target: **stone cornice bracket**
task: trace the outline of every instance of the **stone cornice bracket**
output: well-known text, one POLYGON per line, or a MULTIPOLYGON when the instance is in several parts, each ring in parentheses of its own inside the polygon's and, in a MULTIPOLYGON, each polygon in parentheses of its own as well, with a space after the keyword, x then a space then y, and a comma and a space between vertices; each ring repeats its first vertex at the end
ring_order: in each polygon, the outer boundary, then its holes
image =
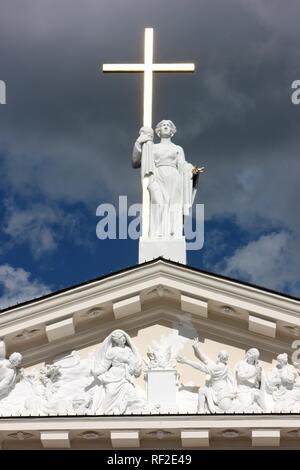
POLYGON ((121 431, 111 431, 110 435, 112 447, 115 448, 139 448, 140 444, 139 431, 135 430, 123 430, 121 431))
POLYGON ((276 447, 280 446, 280 429, 253 429, 251 433, 252 441, 252 446, 263 447, 267 446, 276 447))
POLYGON ((131 297, 130 297, 120 301, 113 303, 113 309, 114 315, 116 319, 120 319, 131 315, 136 314, 141 312, 141 302, 140 295, 136 295, 131 297))
POLYGON ((55 341, 75 334, 75 329, 73 321, 73 317, 72 317, 65 320, 51 324, 46 326, 46 334, 49 342, 55 341))
POLYGON ((54 430, 56 431, 41 431, 40 436, 41 442, 44 448, 47 449, 67 449, 71 447, 71 445, 69 437, 69 432, 65 431, 60 431, 54 430))
POLYGON ((249 331, 260 334, 266 336, 274 338, 276 337, 276 322, 271 321, 263 319, 262 318, 251 315, 249 315, 249 331))
POLYGON ((186 312, 205 318, 209 317, 208 316, 208 305, 207 301, 200 300, 186 295, 181 295, 181 309, 186 312))
POLYGON ((182 446, 186 448, 186 447, 190 448, 191 447, 195 448, 202 447, 209 447, 209 431, 208 429, 204 430, 200 429, 192 429, 188 430, 185 430, 181 431, 181 440, 182 446))

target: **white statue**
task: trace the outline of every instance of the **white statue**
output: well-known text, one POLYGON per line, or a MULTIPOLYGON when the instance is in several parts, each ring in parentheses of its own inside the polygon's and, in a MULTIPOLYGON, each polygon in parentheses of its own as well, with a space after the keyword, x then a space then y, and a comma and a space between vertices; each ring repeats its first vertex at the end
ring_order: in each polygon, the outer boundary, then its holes
POLYGON ((142 369, 142 363, 137 349, 128 334, 121 330, 115 330, 104 340, 102 345, 95 356, 94 367, 91 371, 96 380, 97 388, 93 398, 92 411, 97 413, 114 414, 123 414, 142 406, 138 391, 134 383, 134 378, 140 376, 142 369))
POLYGON ((26 409, 32 414, 39 414, 43 415, 54 414, 81 414, 78 410, 79 404, 79 396, 85 395, 86 409, 91 403, 90 392, 86 392, 85 388, 90 382, 90 368, 89 359, 81 361, 78 351, 68 351, 54 358, 52 363, 46 365, 30 376, 25 377, 31 384, 32 392, 25 402, 26 409))
POLYGON ((237 396, 234 405, 234 410, 237 412, 260 412, 265 410, 266 406, 264 402, 262 387, 262 368, 259 360, 260 352, 255 348, 250 348, 245 354, 245 358, 236 365, 235 370, 235 376, 237 391, 237 396))
POLYGON ((277 356, 277 365, 272 369, 267 381, 267 390, 271 395, 274 403, 273 408, 273 412, 293 412, 300 413, 300 386, 298 382, 298 373, 294 366, 288 363, 288 355, 284 353, 277 356))
POLYGON ((148 361, 145 361, 148 370, 159 369, 175 369, 177 364, 176 357, 178 351, 182 348, 184 340, 176 335, 172 334, 167 336, 161 336, 159 341, 152 340, 151 346, 149 345, 147 353, 148 361))
POLYGON ((229 411, 232 406, 232 401, 235 395, 234 390, 234 381, 227 364, 229 355, 227 351, 220 351, 216 361, 213 361, 206 356, 200 349, 198 339, 196 338, 193 345, 194 353, 200 362, 195 362, 180 356, 176 359, 180 363, 186 364, 191 366, 210 376, 204 387, 200 388, 198 396, 198 413, 216 413, 229 411))
POLYGON ((52 364, 48 364, 43 367, 31 377, 29 379, 32 385, 32 394, 26 399, 25 404, 26 409, 32 414, 40 415, 57 414, 60 412, 64 412, 66 410, 61 409, 61 403, 57 394, 59 387, 60 370, 59 366, 52 364))
POLYGON ((90 402, 88 395, 85 391, 86 386, 90 383, 90 371, 92 360, 92 358, 89 358, 81 360, 79 353, 77 351, 73 350, 57 356, 53 359, 53 364, 58 367, 60 372, 57 384, 58 388, 56 394, 59 404, 60 410, 65 409, 68 413, 72 413, 74 411, 78 412, 72 404, 74 400, 77 397, 84 394, 87 402, 90 402))
POLYGON ((25 410, 24 407, 24 402, 31 392, 31 386, 26 377, 24 369, 20 368, 22 360, 22 355, 17 352, 11 354, 8 359, 5 360, 3 350, 1 354, 2 358, 0 361, 0 414, 6 416, 14 415, 15 416, 19 416, 23 414, 25 410))
POLYGON ((169 120, 163 120, 157 124, 155 131, 160 139, 160 143, 152 144, 154 132, 151 128, 143 127, 140 131, 140 135, 134 145, 132 161, 134 169, 141 167, 141 178, 149 177, 148 188, 150 196, 150 223, 148 236, 154 238, 178 238, 183 236, 183 216, 188 215, 193 203, 196 190, 196 185, 199 173, 204 171, 203 167, 199 168, 194 166, 186 161, 182 147, 174 144, 171 140, 176 132, 176 128, 173 122, 169 120))
POLYGON ((76 413, 74 414, 82 415, 86 415, 90 413, 90 408, 92 404, 92 397, 89 393, 85 392, 77 395, 73 397, 72 402, 72 410, 76 413))
POLYGON ((201 351, 198 337, 194 339, 193 349, 198 362, 177 355, 185 340, 176 335, 162 336, 157 341, 153 340, 148 349, 147 373, 144 378, 147 382, 147 401, 146 390, 141 389, 136 382, 142 371, 142 362, 138 351, 129 335, 121 330, 114 330, 103 342, 98 351, 89 357, 82 359, 77 351, 68 351, 54 358, 52 363, 28 372, 21 368, 22 354, 14 352, 7 360, 0 341, 0 416, 53 415, 78 415, 141 413, 175 413, 179 412, 218 413, 300 413, 300 380, 298 370, 288 362, 288 355, 284 353, 277 356, 277 364, 265 375, 260 360, 260 353, 255 347, 246 351, 244 359, 237 363, 232 375, 228 366, 228 352, 219 351, 216 361, 211 360, 201 351), (210 376, 204 386, 197 390, 192 382, 178 387, 178 376, 175 360, 179 363, 186 364, 210 376), (91 384, 91 373, 94 379, 91 384))
POLYGON ((167 346, 166 348, 158 347, 155 345, 148 347, 147 355, 149 360, 146 363, 146 365, 149 370, 154 369, 172 369, 176 366, 176 361, 173 357, 172 350, 172 346, 167 346))
POLYGON ((9 359, 2 358, 0 361, 0 399, 1 399, 9 395, 9 394, 15 386, 18 379, 19 370, 22 360, 22 355, 17 352, 13 352, 9 357, 9 359))

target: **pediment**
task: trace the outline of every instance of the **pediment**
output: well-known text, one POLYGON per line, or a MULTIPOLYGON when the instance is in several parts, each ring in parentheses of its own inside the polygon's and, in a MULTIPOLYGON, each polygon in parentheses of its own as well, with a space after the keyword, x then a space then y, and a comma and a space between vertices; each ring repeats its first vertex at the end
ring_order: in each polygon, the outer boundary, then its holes
POLYGON ((130 332, 148 325, 163 322, 168 323, 179 330, 187 331, 184 325, 192 324, 199 335, 215 337, 217 341, 230 342, 244 349, 248 346, 256 346, 267 353, 274 354, 284 351, 291 353, 293 340, 297 339, 297 335, 300 330, 300 304, 298 300, 196 270, 160 259, 108 276, 2 311, 0 317, 0 334, 6 345, 6 352, 20 351, 24 357, 24 365, 28 366, 45 360, 50 357, 67 349, 77 349, 100 343, 104 337, 117 327, 130 332))
POLYGON ((53 447, 70 447, 71 440, 82 448, 83 439, 96 438, 102 447, 138 447, 141 439, 149 439, 164 435, 171 439, 180 439, 183 446, 208 446, 210 439, 220 438, 220 428, 239 427, 236 433, 261 445, 267 442, 279 446, 280 436, 291 437, 298 425, 300 397, 296 397, 292 405, 288 402, 289 418, 279 421, 267 414, 275 409, 264 409, 264 421, 256 421, 257 403, 250 407, 244 403, 232 414, 232 410, 218 419, 209 410, 199 409, 198 393, 207 387, 208 371, 196 369, 180 360, 179 355, 186 361, 197 361, 194 348, 194 338, 199 337, 199 349, 215 363, 221 351, 228 351, 228 371, 235 378, 237 364, 245 362, 245 352, 254 347, 260 352, 259 364, 266 377, 275 369, 277 355, 286 351, 290 357, 294 351, 292 344, 300 330, 300 305, 298 300, 160 259, 114 274, 2 311, 0 317, 2 345, 2 354, 7 356, 16 351, 22 353, 27 386, 18 385, 12 391, 9 399, 0 400, 0 407, 8 403, 6 411, 1 410, 0 433, 4 440, 29 438, 34 446, 53 447), (139 391, 143 405, 137 410, 129 406, 118 417, 94 408, 96 386, 83 388, 83 383, 90 384, 95 364, 95 359, 115 330, 124 331, 138 352, 142 364, 138 373, 132 373, 133 386, 139 391), (11 424, 11 415, 18 415, 19 398, 24 394, 31 395, 28 385, 32 377, 35 396, 32 401, 34 410, 21 412, 21 418, 11 424), (82 400, 82 390, 90 392, 83 399, 88 402, 86 412, 74 411, 74 400, 82 400), (40 421, 25 424, 28 413, 32 416, 41 416, 40 421), (276 430, 260 436, 259 426, 266 428, 273 426, 276 430), (178 414, 184 417, 187 413, 191 416, 188 421, 178 421, 178 414), (58 371, 62 376, 57 383, 51 374, 58 371), (41 373, 49 382, 45 387, 41 381, 41 373), (173 353, 166 361, 169 345, 173 353), (252 417, 243 417, 250 410, 252 417), (44 394, 50 391, 50 395, 45 399, 44 394), (52 400, 53 396, 59 396, 59 400, 52 400))

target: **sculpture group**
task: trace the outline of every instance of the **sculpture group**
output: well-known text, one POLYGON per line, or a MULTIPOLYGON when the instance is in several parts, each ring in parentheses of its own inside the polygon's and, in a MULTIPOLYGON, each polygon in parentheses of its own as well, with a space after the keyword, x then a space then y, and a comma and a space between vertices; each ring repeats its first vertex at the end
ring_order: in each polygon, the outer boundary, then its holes
POLYGON ((147 356, 143 361, 131 337, 123 330, 114 330, 102 343, 99 349, 87 359, 81 360, 78 352, 74 351, 61 355, 37 371, 29 372, 21 368, 22 356, 17 351, 7 358, 0 358, 0 412, 1 416, 18 415, 77 415, 145 413, 168 412, 161 408, 159 403, 149 403, 146 391, 138 382, 138 378, 144 378, 147 383, 147 373, 175 371, 178 378, 176 385, 177 412, 214 413, 300 413, 300 373, 297 365, 289 364, 287 353, 279 354, 276 359, 276 365, 268 371, 264 370, 260 362, 260 352, 255 348, 249 349, 242 360, 231 370, 228 365, 229 353, 221 350, 214 361, 205 355, 197 338, 193 342, 195 361, 177 355, 177 349, 165 337, 149 346, 147 356), (206 376, 206 384, 196 392, 191 392, 188 401, 185 386, 181 383, 177 368, 178 363, 194 368, 206 376))

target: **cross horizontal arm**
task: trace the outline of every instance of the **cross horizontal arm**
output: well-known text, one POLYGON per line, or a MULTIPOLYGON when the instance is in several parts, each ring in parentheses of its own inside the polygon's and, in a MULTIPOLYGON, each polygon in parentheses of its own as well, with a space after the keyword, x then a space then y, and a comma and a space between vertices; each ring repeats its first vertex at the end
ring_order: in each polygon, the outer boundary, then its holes
POLYGON ((144 72, 145 68, 144 64, 103 64, 102 69, 103 72, 144 72))
POLYGON ((154 72, 194 72, 195 70, 195 64, 191 63, 177 63, 173 64, 153 64, 152 68, 154 72))
MULTIPOLYGON (((195 65, 192 63, 179 63, 177 64, 152 64, 152 72, 195 72, 195 65)), ((144 64, 103 64, 102 69, 103 72, 144 72, 145 68, 144 64)))

